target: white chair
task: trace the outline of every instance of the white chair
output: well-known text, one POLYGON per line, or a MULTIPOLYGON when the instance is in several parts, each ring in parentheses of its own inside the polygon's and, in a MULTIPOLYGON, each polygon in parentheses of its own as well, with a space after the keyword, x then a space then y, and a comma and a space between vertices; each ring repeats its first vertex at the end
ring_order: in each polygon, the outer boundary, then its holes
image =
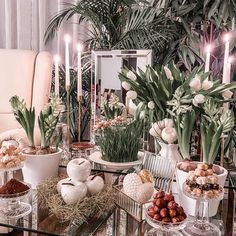
MULTIPOLYGON (((22 99, 24 99, 29 107, 35 107, 36 113, 36 117, 47 101, 50 91, 52 73, 52 59, 50 53, 44 52, 37 53, 32 51, 26 50, 4 49, 0 49, 0 120, 0 144, 7 139, 15 139, 18 141, 22 141, 22 137, 25 136, 24 132, 18 123, 15 119, 10 105, 9 100, 12 96, 17 95, 22 99)), ((38 139, 36 136, 36 144, 38 139)))

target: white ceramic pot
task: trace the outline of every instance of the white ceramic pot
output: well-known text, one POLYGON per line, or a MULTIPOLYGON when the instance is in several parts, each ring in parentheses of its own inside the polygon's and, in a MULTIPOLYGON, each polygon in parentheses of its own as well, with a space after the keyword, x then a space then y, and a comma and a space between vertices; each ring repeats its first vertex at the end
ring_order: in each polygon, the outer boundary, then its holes
POLYGON ((32 189, 36 189, 38 184, 48 178, 55 177, 58 175, 59 163, 61 158, 62 150, 63 149, 59 149, 59 151, 54 153, 41 155, 36 155, 24 154, 26 158, 24 165, 22 169, 24 180, 25 182, 31 184, 32 189))
MULTIPOLYGON (((196 200, 190 198, 185 195, 184 194, 182 190, 183 188, 183 184, 186 180, 188 175, 188 172, 185 172, 179 169, 178 166, 179 166, 177 163, 176 173, 177 189, 178 187, 180 205, 185 209, 186 213, 192 216, 195 216, 195 214, 196 200)), ((221 200, 215 200, 211 199, 210 201, 209 199, 209 217, 215 216, 217 213, 220 201, 221 200)), ((220 169, 220 174, 218 174, 218 182, 220 186, 224 186, 228 172, 226 169, 220 166, 218 166, 220 169)))

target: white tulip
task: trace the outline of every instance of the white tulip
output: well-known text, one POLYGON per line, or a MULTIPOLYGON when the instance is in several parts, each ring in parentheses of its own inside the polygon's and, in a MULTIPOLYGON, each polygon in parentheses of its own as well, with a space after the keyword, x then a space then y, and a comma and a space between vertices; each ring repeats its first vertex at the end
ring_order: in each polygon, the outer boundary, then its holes
POLYGON ((171 144, 175 142, 177 138, 176 132, 174 128, 170 127, 167 127, 163 129, 161 133, 161 138, 166 142, 169 144, 171 144))
POLYGON ((193 104, 196 106, 198 106, 198 104, 201 104, 205 102, 205 96, 201 94, 197 94, 194 98, 193 100, 193 104))
POLYGON ((153 127, 149 130, 149 134, 154 137, 157 137, 158 136, 154 128, 153 127))
POLYGON ((233 94, 234 93, 229 90, 227 90, 223 92, 222 95, 225 100, 227 100, 231 98, 233 94))
POLYGON ((158 124, 159 123, 154 123, 152 126, 153 130, 154 129, 158 136, 162 135, 161 134, 162 129, 160 127, 158 124))
POLYGON ((173 127, 173 120, 171 119, 164 118, 166 119, 164 119, 165 127, 173 127))
POLYGON ((131 88, 131 86, 128 82, 124 81, 122 83, 122 87, 126 90, 130 90, 131 88))
POLYGON ((174 79, 170 70, 168 67, 164 66, 164 70, 167 78, 170 80, 174 80, 174 79))
POLYGON ((151 102, 148 102, 148 108, 152 110, 155 108, 155 103, 153 101, 149 101, 151 102))
POLYGON ((192 90, 195 91, 199 91, 201 88, 201 83, 200 76, 196 75, 190 82, 190 84, 189 84, 192 90))
POLYGON ((135 74, 130 70, 129 72, 128 70, 128 73, 126 75, 130 80, 135 81, 137 78, 135 74))
POLYGON ((126 93, 127 98, 131 99, 132 100, 136 99, 137 98, 137 94, 136 91, 133 91, 131 90, 126 93))
POLYGON ((207 90, 211 88, 212 88, 213 84, 213 82, 208 80, 207 78, 206 80, 204 80, 202 84, 202 88, 203 90, 207 90))

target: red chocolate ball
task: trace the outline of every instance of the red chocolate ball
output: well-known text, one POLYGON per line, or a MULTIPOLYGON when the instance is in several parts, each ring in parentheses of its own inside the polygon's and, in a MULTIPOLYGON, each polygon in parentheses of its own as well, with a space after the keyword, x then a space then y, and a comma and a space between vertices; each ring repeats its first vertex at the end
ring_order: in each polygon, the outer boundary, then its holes
POLYGON ((160 214, 162 218, 163 216, 163 218, 168 216, 168 209, 166 208, 162 208, 164 209, 161 209, 160 214))
POLYGON ((172 201, 168 202, 168 206, 167 204, 168 209, 172 209, 173 210, 177 208, 178 206, 178 205, 175 201, 172 201))
POLYGON ((155 214, 154 207, 150 207, 148 210, 147 214, 151 217, 153 218, 155 214))
POLYGON ((169 210, 169 213, 170 217, 175 217, 177 215, 177 211, 175 210, 169 210))
POLYGON ((179 217, 174 217, 171 219, 173 224, 174 223, 180 222, 180 221, 179 217))
POLYGON ((177 213, 180 215, 182 215, 184 212, 183 207, 180 206, 176 208, 177 213))
POLYGON ((157 204, 155 205, 161 208, 165 208, 167 206, 167 202, 165 200, 161 199, 157 199, 155 204, 157 204))
POLYGON ((155 205, 154 208, 155 213, 159 213, 161 209, 161 208, 155 205))
POLYGON ((162 221, 162 218, 160 214, 155 214, 153 218, 153 219, 158 221, 162 221))
POLYGON ((165 192, 164 191, 161 191, 157 192, 155 195, 154 193, 154 197, 155 199, 162 198, 165 196, 165 192))
POLYGON ((165 194, 164 198, 162 199, 168 202, 173 201, 174 201, 174 196, 169 194, 165 194))
POLYGON ((171 222, 171 219, 168 217, 166 217, 162 219, 162 222, 166 222, 167 223, 171 222))

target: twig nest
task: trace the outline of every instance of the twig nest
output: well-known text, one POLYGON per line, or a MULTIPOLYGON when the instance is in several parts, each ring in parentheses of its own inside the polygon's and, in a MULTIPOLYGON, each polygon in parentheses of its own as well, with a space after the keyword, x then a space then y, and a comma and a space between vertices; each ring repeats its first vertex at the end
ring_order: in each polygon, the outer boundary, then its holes
POLYGON ((142 170, 138 173, 140 174, 138 174, 142 181, 142 183, 152 183, 154 182, 154 178, 151 172, 145 169, 142 170))
POLYGON ((147 202, 152 197, 154 190, 154 184, 149 182, 147 182, 141 185, 137 188, 136 199, 138 202, 143 203, 147 202))
POLYGON ((66 204, 71 205, 69 204, 74 204, 80 201, 86 196, 87 192, 87 187, 85 184, 81 182, 77 182, 76 185, 73 183, 62 183, 61 186, 61 194, 62 198, 66 204))
POLYGON ((86 159, 82 158, 78 158, 70 161, 67 166, 67 173, 70 178, 74 181, 80 181, 84 182, 89 177, 91 170, 92 167, 90 162, 86 159))
POLYGON ((88 192, 92 195, 96 194, 102 191, 104 187, 104 182, 103 178, 99 176, 92 175, 88 177, 85 183, 87 187, 88 192))
POLYGON ((139 175, 135 173, 130 173, 132 174, 127 174, 124 179, 123 184, 123 189, 124 193, 125 193, 129 196, 135 199, 136 197, 137 190, 140 185, 142 185, 142 181, 139 175))

